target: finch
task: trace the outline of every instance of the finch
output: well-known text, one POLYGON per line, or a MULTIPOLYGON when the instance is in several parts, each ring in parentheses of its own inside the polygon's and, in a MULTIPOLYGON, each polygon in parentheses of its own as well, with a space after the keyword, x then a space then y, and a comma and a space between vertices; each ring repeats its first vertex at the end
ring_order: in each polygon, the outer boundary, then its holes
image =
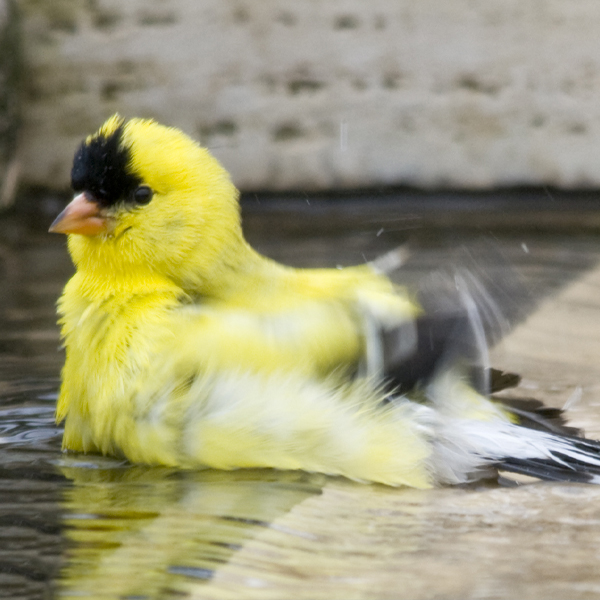
POLYGON ((56 415, 64 424, 63 449, 125 457, 131 462, 191 468, 270 468, 314 471, 369 482, 425 488, 443 484, 457 484, 492 475, 499 469, 526 473, 545 479, 595 481, 600 474, 600 444, 559 432, 547 421, 499 404, 474 387, 465 367, 469 357, 463 335, 472 325, 473 310, 432 311, 419 304, 414 293, 395 284, 373 263, 342 269, 297 269, 278 264, 253 250, 242 236, 238 192, 223 167, 204 149, 179 130, 141 119, 124 120, 116 114, 76 149, 71 176, 75 198, 56 219, 49 231, 68 234, 68 248, 76 268, 58 303, 66 357, 56 415))

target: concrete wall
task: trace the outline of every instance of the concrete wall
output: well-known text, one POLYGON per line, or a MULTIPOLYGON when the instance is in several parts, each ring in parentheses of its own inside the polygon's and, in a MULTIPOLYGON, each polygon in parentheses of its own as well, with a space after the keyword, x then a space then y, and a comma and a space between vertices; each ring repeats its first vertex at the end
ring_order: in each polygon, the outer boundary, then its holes
POLYGON ((67 184, 72 154, 77 142, 116 110, 127 116, 150 116, 180 127, 212 149, 243 189, 307 189, 405 184, 473 188, 520 184, 598 186, 600 177, 600 2, 593 0, 18 0, 22 13, 26 69, 22 153, 24 181, 61 188, 67 184))
POLYGON ((8 0, 0 0, 0 209, 12 202, 16 188, 20 163, 17 151, 17 138, 19 125, 20 93, 19 79, 20 65, 20 53, 18 29, 18 24, 13 3, 8 0))

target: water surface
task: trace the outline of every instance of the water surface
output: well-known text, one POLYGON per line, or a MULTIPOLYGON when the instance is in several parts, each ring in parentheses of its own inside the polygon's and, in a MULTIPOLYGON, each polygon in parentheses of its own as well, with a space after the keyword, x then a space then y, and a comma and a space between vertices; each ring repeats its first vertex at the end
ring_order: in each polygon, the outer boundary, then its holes
MULTIPOLYGON (((109 458, 61 454, 60 431, 53 418, 63 356, 53 310, 57 296, 73 270, 62 239, 5 219, 0 233, 0 347, 0 598, 84 597, 89 598, 350 598, 591 598, 600 595, 600 507, 600 487, 534 483, 511 488, 491 482, 467 488, 427 491, 391 489, 316 475, 257 470, 228 473, 207 470, 194 472, 136 466, 109 458)), ((493 266, 513 264, 530 297, 521 320, 539 305, 594 268, 600 258, 600 238, 593 235, 514 233, 480 230, 421 229, 414 219, 384 214, 341 227, 330 214, 328 226, 299 228, 285 211, 269 220, 269 228, 250 215, 248 237, 262 252, 291 265, 332 266, 365 262, 409 239, 413 254, 396 277, 413 286, 435 269, 490 244, 502 259, 493 266)), ((538 373, 536 394, 551 395, 554 373, 538 373)))

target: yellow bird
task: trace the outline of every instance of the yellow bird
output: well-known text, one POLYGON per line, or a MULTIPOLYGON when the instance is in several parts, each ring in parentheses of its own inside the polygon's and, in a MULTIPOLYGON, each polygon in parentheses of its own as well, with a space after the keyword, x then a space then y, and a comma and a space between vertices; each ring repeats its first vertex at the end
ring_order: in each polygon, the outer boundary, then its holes
POLYGON ((342 269, 296 270, 265 258, 252 249, 242 235, 237 191, 219 162, 181 131, 145 119, 122 120, 117 114, 84 141, 75 154, 71 180, 76 196, 51 226, 51 231, 69 234, 68 245, 76 270, 58 303, 66 356, 56 417, 65 423, 63 449, 123 456, 133 462, 189 468, 208 467, 223 469, 262 467, 315 471, 365 481, 420 487, 468 481, 502 468, 552 479, 589 480, 600 474, 599 446, 595 442, 554 434, 543 421, 539 431, 516 424, 514 414, 474 390, 451 360, 441 359, 464 318, 459 313, 440 320, 443 334, 439 335, 435 317, 424 312, 406 290, 397 287, 372 264, 342 269))

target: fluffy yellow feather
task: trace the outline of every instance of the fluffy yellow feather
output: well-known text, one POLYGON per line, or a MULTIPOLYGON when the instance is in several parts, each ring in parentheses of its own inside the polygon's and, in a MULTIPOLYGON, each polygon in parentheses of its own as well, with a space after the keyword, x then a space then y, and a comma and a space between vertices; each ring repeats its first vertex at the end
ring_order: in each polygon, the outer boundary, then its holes
POLYGON ((178 130, 151 121, 113 116, 76 151, 71 179, 77 196, 53 224, 50 231, 69 233, 68 247, 77 269, 59 301, 60 322, 67 354, 56 419, 65 422, 63 449, 123 456, 134 462, 185 467, 303 469, 393 485, 430 486, 440 482, 461 482, 512 454, 507 450, 492 452, 479 438, 488 436, 477 427, 493 427, 498 439, 514 435, 507 414, 450 373, 437 376, 415 403, 384 390, 380 332, 413 324, 421 311, 406 293, 368 265, 338 270, 300 270, 282 266, 258 254, 245 242, 240 223, 238 193, 226 172, 208 152, 178 130))

